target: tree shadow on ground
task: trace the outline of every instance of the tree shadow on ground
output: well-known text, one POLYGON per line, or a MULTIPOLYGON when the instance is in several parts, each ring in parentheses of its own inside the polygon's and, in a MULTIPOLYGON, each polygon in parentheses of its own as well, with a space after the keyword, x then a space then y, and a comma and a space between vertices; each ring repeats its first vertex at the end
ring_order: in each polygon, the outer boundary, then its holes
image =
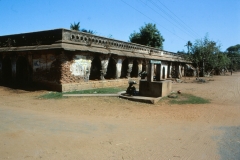
POLYGON ((224 132, 221 136, 216 138, 216 139, 218 142, 218 151, 220 155, 220 159, 223 160, 232 159, 230 160, 235 160, 240 159, 240 126, 232 126, 228 127, 220 127, 220 130, 223 130, 224 132))
POLYGON ((10 90, 17 90, 32 91, 36 91, 45 90, 50 91, 52 90, 47 87, 43 85, 33 83, 23 84, 8 84, 0 83, 0 87, 1 86, 8 88, 10 90))

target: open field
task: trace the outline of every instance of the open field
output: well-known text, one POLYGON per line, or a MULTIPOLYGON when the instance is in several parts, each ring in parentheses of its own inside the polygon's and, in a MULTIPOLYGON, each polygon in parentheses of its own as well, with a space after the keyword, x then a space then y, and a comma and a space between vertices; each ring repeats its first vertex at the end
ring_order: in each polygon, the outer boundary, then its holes
POLYGON ((193 79, 186 79, 187 83, 173 83, 173 90, 195 95, 204 98, 209 99, 212 103, 204 104, 186 104, 182 105, 174 104, 170 104, 161 101, 154 105, 144 103, 134 102, 114 97, 76 97, 60 99, 40 99, 36 97, 48 92, 43 90, 33 91, 15 90, 4 87, 0 87, 0 159, 66 159, 77 159, 96 160, 103 159, 124 160, 133 159, 140 160, 153 159, 174 160, 187 159, 191 160, 240 159, 240 73, 238 72, 230 76, 216 76, 206 83, 191 83, 193 79))

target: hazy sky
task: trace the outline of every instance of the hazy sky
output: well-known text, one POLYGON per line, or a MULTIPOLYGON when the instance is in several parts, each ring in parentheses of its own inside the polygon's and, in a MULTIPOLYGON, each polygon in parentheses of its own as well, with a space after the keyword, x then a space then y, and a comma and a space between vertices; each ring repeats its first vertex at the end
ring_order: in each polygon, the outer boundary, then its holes
POLYGON ((193 42, 197 39, 203 38, 207 33, 209 38, 221 44, 221 50, 224 51, 230 46, 240 44, 240 0, 0 0, 0 36, 4 35, 22 33, 60 28, 64 28, 69 29, 71 23, 80 22, 80 27, 95 31, 97 35, 108 37, 124 41, 129 41, 129 35, 135 31, 138 32, 140 27, 147 23, 155 23, 165 40, 163 45, 164 50, 174 52, 187 50, 185 45, 189 40, 193 42))

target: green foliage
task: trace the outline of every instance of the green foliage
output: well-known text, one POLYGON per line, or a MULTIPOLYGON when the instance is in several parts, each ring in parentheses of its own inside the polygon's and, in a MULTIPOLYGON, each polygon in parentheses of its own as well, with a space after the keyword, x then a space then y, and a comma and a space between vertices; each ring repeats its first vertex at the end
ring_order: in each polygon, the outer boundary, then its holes
POLYGON ((130 42, 148 46, 157 48, 162 49, 163 49, 163 45, 164 39, 161 35, 158 29, 157 29, 155 24, 149 23, 148 24, 144 24, 146 25, 142 27, 141 26, 139 34, 138 32, 136 32, 132 33, 129 38, 130 40, 130 42))
POLYGON ((208 68, 210 69, 212 68, 218 71, 219 71, 223 68, 227 68, 231 62, 229 58, 228 59, 227 55, 222 52, 219 52, 215 54, 212 54, 206 66, 207 70, 208 68))
POLYGON ((185 46, 187 46, 188 50, 188 55, 190 51, 190 49, 192 46, 191 40, 190 42, 189 40, 185 46))
POLYGON ((203 104, 210 103, 210 101, 206 99, 199 97, 189 94, 180 94, 176 97, 178 98, 175 98, 169 101, 172 104, 203 104))
POLYGON ((81 29, 81 32, 90 33, 91 34, 95 34, 95 32, 93 30, 81 29))
POLYGON ((93 30, 89 30, 85 29, 84 28, 80 30, 80 22, 76 23, 74 21, 74 23, 70 25, 70 29, 73 30, 79 31, 92 34, 96 34, 95 33, 93 30))
POLYGON ((60 92, 50 92, 46 94, 39 96, 39 98, 46 99, 59 99, 63 98, 63 94, 112 94, 117 93, 126 89, 127 88, 121 87, 116 87, 114 88, 101 88, 97 89, 83 90, 79 91, 65 92, 64 93, 60 92))
POLYGON ((231 47, 227 48, 227 53, 226 51, 227 56, 231 61, 231 66, 229 68, 236 70, 239 70, 240 68, 240 44, 238 44, 234 46, 229 46, 231 47))
POLYGON ((70 25, 70 29, 73 30, 80 31, 80 22, 76 23, 74 21, 74 23, 70 25))
POLYGON ((94 93, 101 94, 106 94, 117 93, 124 90, 125 89, 127 88, 117 87, 115 88, 103 88, 95 89, 87 90, 75 91, 71 92, 67 92, 67 94, 96 94, 94 93))
POLYGON ((40 99, 59 99, 63 98, 62 93, 60 92, 49 92, 49 93, 39 96, 40 99))
POLYGON ((231 53, 240 53, 240 44, 238 44, 234 46, 231 46, 228 48, 227 49, 228 52, 231 53))
POLYGON ((206 36, 202 39, 200 39, 196 40, 194 44, 192 46, 189 40, 187 44, 189 48, 188 54, 186 54, 186 58, 194 63, 196 67, 198 67, 202 74, 206 72, 211 72, 213 69, 218 72, 222 69, 225 68, 227 68, 231 62, 229 58, 225 54, 220 51, 220 45, 219 45, 214 41, 209 40, 208 36, 206 36))

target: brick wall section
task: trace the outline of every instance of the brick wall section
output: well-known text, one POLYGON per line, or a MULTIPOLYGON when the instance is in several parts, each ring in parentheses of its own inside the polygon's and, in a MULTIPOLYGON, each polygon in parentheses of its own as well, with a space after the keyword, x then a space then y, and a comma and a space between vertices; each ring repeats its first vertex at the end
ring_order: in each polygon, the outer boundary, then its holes
POLYGON ((131 80, 135 80, 138 84, 139 82, 139 78, 132 78, 128 79, 123 79, 111 80, 95 81, 82 82, 78 83, 74 83, 62 84, 62 92, 66 92, 80 90, 94 89, 99 88, 118 87, 116 86, 126 86, 127 89, 128 85, 128 82, 131 80))
POLYGON ((73 60, 71 60, 71 61, 63 63, 61 66, 61 72, 62 70, 61 78, 60 80, 61 84, 70 83, 79 83, 84 82, 85 78, 84 80, 84 77, 78 76, 74 76, 70 70, 71 65, 73 62, 73 60))

